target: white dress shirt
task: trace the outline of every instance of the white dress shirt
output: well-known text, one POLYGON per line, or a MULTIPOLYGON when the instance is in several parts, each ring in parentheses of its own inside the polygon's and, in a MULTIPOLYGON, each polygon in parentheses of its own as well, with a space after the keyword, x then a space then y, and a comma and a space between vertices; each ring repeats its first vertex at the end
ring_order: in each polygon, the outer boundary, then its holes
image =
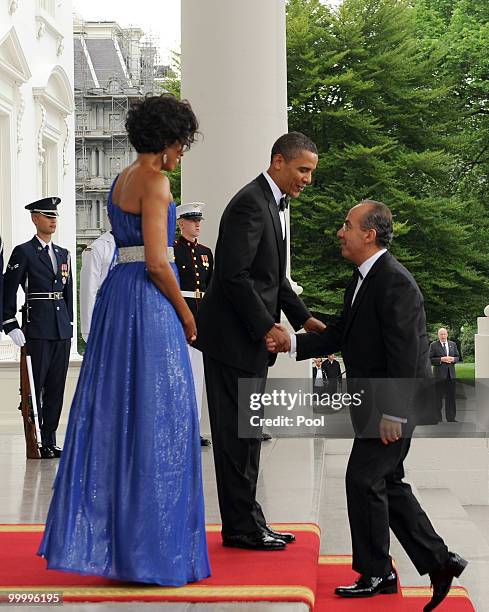
POLYGON ((80 274, 80 324, 82 336, 86 340, 88 336, 90 329, 93 310, 98 292, 109 271, 113 258, 116 245, 112 233, 109 231, 103 234, 98 238, 86 249, 82 252, 82 264, 80 274))
POLYGON ((47 243, 41 239, 37 234, 36 237, 41 244, 44 250, 47 245, 49 249, 48 253, 51 260, 54 273, 57 274, 58 269, 58 265, 55 253, 54 252, 53 246, 51 241, 47 243))
POLYGON ((385 248, 380 250, 373 255, 362 263, 358 268, 359 273, 360 273, 351 303, 353 303, 360 288, 365 278, 377 260, 385 253, 387 249, 385 248))
MULTIPOLYGON (((278 207, 281 199, 285 196, 267 172, 263 172, 263 176, 265 177, 271 188, 274 197, 278 207)), ((279 215, 282 231, 282 238, 285 239, 286 232, 286 228, 285 211, 281 211, 279 208, 279 215)))

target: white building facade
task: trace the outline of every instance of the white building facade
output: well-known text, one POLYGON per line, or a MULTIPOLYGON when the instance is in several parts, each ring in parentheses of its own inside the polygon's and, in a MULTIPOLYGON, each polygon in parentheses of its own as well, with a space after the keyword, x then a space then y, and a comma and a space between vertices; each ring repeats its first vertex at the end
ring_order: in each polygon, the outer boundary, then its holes
MULTIPOLYGON (((30 239, 34 233, 34 227, 24 205, 45 196, 57 196, 61 198, 59 224, 53 241, 71 250, 73 264, 76 256, 75 245, 76 224, 75 205, 73 72, 72 15, 72 0, 3 0, 0 4, 0 232, 5 245, 4 257, 7 262, 14 246, 30 239)), ((2 335, 0 359, 9 359, 9 355, 15 356, 10 340, 2 335)), ((19 305, 24 298, 19 290, 19 305)))

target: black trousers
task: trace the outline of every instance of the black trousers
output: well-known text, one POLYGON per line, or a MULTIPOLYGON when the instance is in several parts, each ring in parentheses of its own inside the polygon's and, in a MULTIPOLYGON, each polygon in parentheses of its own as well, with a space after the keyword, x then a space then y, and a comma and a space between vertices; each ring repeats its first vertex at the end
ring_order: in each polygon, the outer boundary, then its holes
POLYGON ((449 377, 443 379, 437 380, 436 389, 437 406, 439 421, 442 422, 442 408, 443 398, 445 401, 445 415, 447 423, 456 419, 456 379, 449 377))
POLYGON ((61 414, 71 345, 71 340, 55 340, 33 339, 27 338, 27 352, 31 358, 38 410, 42 442, 43 445, 49 445, 56 444, 56 432, 61 414))
POLYGON ((254 375, 226 365, 204 354, 204 366, 213 448, 219 505, 222 522, 222 534, 227 536, 260 532, 266 524, 261 507, 256 500, 256 493, 261 445, 261 439, 238 437, 239 410, 245 411, 245 406, 238 406, 238 378, 256 378, 257 391, 263 388, 266 378, 267 368, 263 373, 254 375))
POLYGON ((404 477, 403 462, 409 450, 411 438, 403 438, 393 444, 385 445, 379 439, 355 438, 347 469, 346 478, 347 501, 353 552, 353 569, 359 573, 368 576, 383 576, 388 574, 392 567, 389 552, 390 537, 389 526, 393 531, 418 571, 422 575, 439 569, 448 559, 448 550, 442 539, 435 531, 429 519, 412 492, 410 485, 401 481, 404 477))

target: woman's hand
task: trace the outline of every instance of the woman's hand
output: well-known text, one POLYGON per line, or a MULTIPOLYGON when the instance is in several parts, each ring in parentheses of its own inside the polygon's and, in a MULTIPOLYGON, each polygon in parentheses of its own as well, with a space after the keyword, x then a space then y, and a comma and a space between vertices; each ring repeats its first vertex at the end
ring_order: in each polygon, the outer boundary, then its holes
POLYGON ((196 340, 197 336, 197 330, 195 321, 194 317, 190 311, 182 320, 182 324, 184 328, 185 335, 188 343, 191 344, 196 340))

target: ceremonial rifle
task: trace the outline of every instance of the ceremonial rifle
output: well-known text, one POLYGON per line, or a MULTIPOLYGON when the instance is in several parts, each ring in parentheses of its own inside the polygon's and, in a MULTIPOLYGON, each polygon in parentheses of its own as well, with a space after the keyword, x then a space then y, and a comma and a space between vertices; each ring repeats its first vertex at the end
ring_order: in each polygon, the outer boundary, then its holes
MULTIPOLYGON (((24 425, 24 430, 26 446, 26 457, 33 459, 41 459, 40 449, 41 443, 41 438, 34 381, 31 358, 27 353, 26 344, 21 348, 20 369, 20 388, 21 402, 19 408, 22 414, 24 425)), ((22 308, 23 328, 24 334, 26 329, 25 320, 25 315, 27 304, 22 308)))

